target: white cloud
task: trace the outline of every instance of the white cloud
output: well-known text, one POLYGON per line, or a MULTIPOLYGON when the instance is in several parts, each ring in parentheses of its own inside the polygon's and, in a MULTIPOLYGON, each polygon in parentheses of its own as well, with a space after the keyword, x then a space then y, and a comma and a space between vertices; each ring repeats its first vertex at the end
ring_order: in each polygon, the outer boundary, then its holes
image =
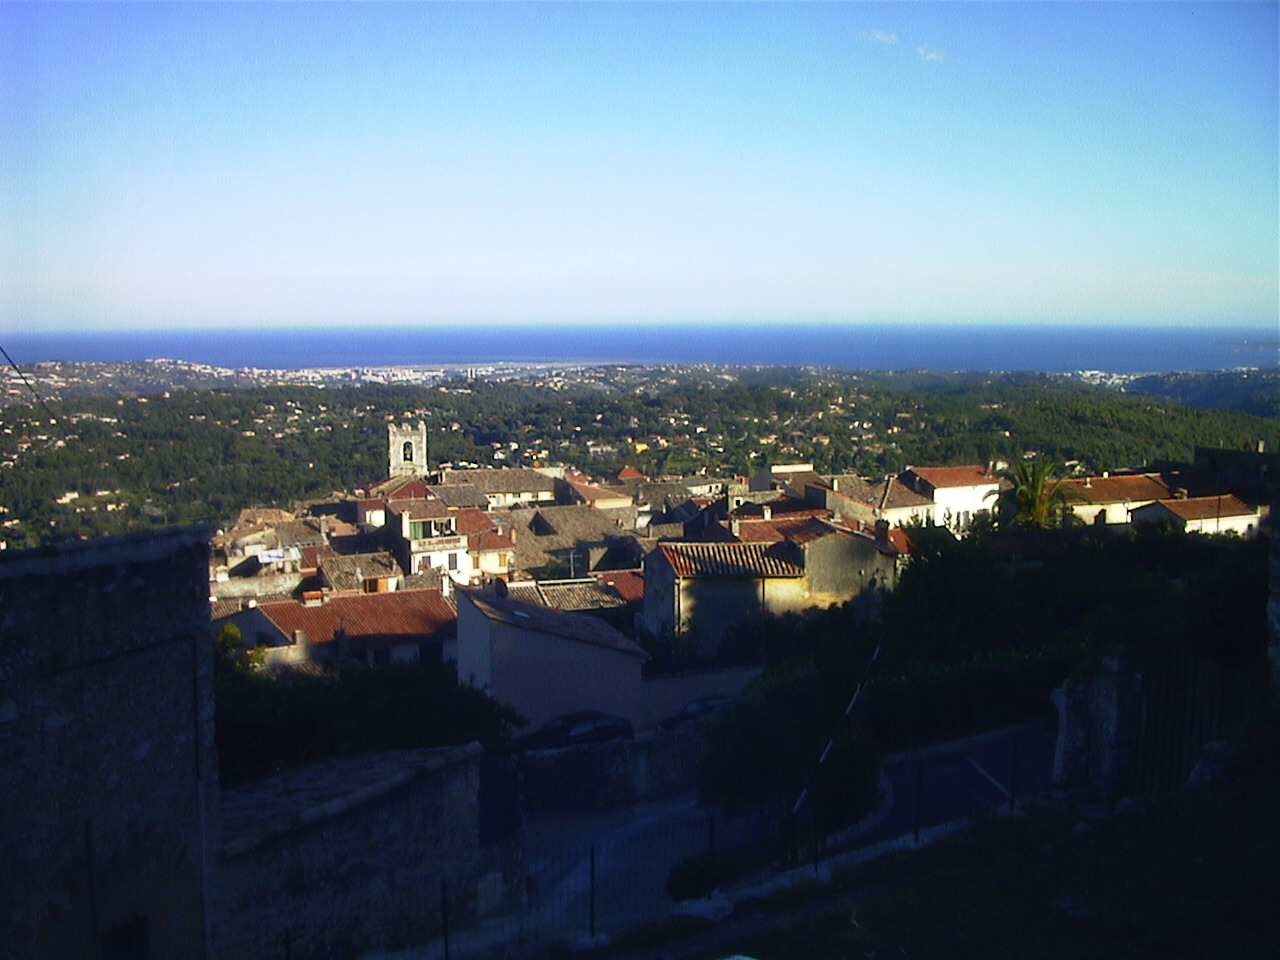
POLYGON ((874 29, 861 34, 863 39, 874 42, 889 45, 895 44, 899 41, 896 33, 886 31, 878 29, 874 29))
POLYGON ((945 52, 940 49, 926 45, 922 45, 916 48, 921 59, 925 61, 941 62, 945 61, 946 57, 945 52))

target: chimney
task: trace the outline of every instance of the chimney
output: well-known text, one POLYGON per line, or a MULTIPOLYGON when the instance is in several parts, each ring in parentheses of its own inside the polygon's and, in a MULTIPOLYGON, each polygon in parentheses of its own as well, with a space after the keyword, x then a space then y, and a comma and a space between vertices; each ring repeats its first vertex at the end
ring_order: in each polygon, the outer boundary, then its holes
POLYGON ((293 643, 297 646, 302 659, 310 659, 310 652, 307 631, 300 629, 294 631, 293 636, 293 643))
POLYGON ((736 516, 731 516, 729 521, 731 534, 737 538, 740 534, 740 528, 741 520, 736 516))
POLYGON ((772 519, 772 510, 770 505, 766 504, 761 504, 762 518, 767 521, 772 519))
POLYGON ((877 543, 882 546, 888 546, 889 542, 889 532, 890 526, 887 520, 881 519, 876 521, 875 526, 875 539, 877 543))

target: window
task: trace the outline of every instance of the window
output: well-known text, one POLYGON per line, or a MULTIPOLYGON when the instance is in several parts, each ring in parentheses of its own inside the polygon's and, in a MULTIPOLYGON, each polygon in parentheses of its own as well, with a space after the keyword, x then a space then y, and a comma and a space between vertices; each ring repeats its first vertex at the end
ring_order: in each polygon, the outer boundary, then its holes
POLYGON ((403 444, 402 453, 403 462, 412 463, 414 460, 414 451, 412 442, 407 441, 403 444))
POLYGON ((458 555, 455 553, 448 553, 448 570, 454 571, 458 569, 458 555))

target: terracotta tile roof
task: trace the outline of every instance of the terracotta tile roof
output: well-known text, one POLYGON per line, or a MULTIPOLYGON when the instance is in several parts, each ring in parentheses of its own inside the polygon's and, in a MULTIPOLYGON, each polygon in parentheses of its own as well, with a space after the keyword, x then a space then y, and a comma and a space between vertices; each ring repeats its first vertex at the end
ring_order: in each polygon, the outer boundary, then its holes
POLYGON ((1169 498, 1171 490, 1156 474, 1135 474, 1105 477, 1071 478, 1063 482, 1078 494, 1081 502, 1096 504, 1147 502, 1169 498))
POLYGON ((1209 520, 1220 518, 1251 516, 1258 512, 1233 495, 1228 494, 1220 497, 1215 496, 1180 499, 1166 499, 1158 501, 1158 504, 1180 518, 1187 521, 1209 520))
POLYGON ((362 591, 365 579, 399 577, 401 573, 400 567, 391 553, 385 551, 378 553, 328 557, 321 562, 320 571, 333 589, 343 591, 362 591))
POLYGON ((769 509, 770 519, 776 520, 787 519, 828 518, 832 516, 832 512, 826 508, 813 506, 795 498, 787 497, 761 504, 746 502, 733 510, 732 515, 745 521, 763 519, 765 506, 769 509))
POLYGON ((905 556, 910 554, 911 550, 911 542, 907 531, 900 527, 893 527, 888 532, 889 541, 891 545, 899 555, 905 556))
POLYGON ((433 485, 427 488, 430 493, 450 507, 462 508, 471 507, 486 509, 488 505, 488 498, 473 485, 462 483, 433 485))
POLYGON ((458 483, 469 484, 484 494, 508 494, 513 495, 525 493, 554 492, 556 484, 552 478, 531 468, 504 468, 502 469, 450 469, 445 472, 445 480, 449 483, 458 483))
POLYGON ((625 605, 623 598, 608 585, 593 579, 568 581, 538 581, 537 586, 543 605, 556 609, 582 611, 613 608, 625 605))
POLYGON ((515 544, 509 534, 502 533, 495 529, 468 535, 468 548, 472 551, 479 552, 509 550, 514 550, 515 544))
POLYGON ((980 465, 966 465, 951 467, 910 467, 909 472, 920 478, 936 489, 995 485, 999 483, 999 478, 988 472, 986 468, 980 465))
POLYGON ((390 479, 376 485, 368 491, 370 495, 387 499, 424 499, 429 496, 429 485, 419 477, 399 477, 390 479))
POLYGON ((498 525, 484 510, 470 507, 453 510, 456 532, 461 536, 499 530, 498 525))
MULTIPOLYGON (((729 530, 729 536, 740 542, 755 542, 766 543, 786 541, 802 544, 837 532, 836 528, 820 519, 818 515, 806 516, 789 516, 780 519, 772 520, 741 520, 737 522, 737 534, 733 534, 732 529, 722 521, 719 525, 724 529, 729 530)), ((829 515, 829 510, 820 513, 829 515)))
POLYGON ((644 582, 643 573, 638 571, 611 571, 594 575, 598 581, 609 584, 626 602, 633 602, 643 600, 644 592, 644 582))
POLYGON ((450 516, 452 511, 440 500, 405 499, 388 501, 388 509, 392 512, 406 516, 411 519, 442 519, 450 516))
POLYGON ((502 598, 481 595, 478 591, 460 587, 457 592, 476 607, 479 612, 488 619, 536 633, 540 633, 607 648, 629 655, 648 659, 645 651, 602 619, 586 614, 557 610, 535 604, 521 602, 510 597, 502 598))
POLYGON ((628 501, 632 499, 630 494, 624 491, 613 490, 597 485, 573 479, 566 480, 576 494, 585 501, 590 502, 594 500, 615 500, 620 499, 628 501))
POLYGON ((403 590, 386 593, 338 596, 319 606, 305 606, 295 601, 259 604, 258 609, 284 636, 291 638, 297 630, 304 630, 310 643, 332 642, 336 631, 343 630, 354 646, 372 646, 446 639, 453 636, 456 626, 456 612, 452 604, 438 590, 403 590))
POLYGON ((916 492, 894 477, 889 477, 876 480, 869 480, 849 475, 831 477, 831 487, 836 493, 869 505, 878 510, 927 506, 932 504, 932 500, 916 492))
POLYGON ((300 548, 301 558, 301 568, 309 570, 318 570, 319 563, 325 559, 337 555, 329 545, 323 546, 305 546, 300 548))
POLYGON ((635 479, 643 479, 645 475, 629 466, 624 466, 618 472, 616 476, 618 480, 635 479))
POLYGON ((803 576, 803 569, 778 550, 785 544, 663 542, 657 547, 679 577, 734 578, 795 577, 803 576))

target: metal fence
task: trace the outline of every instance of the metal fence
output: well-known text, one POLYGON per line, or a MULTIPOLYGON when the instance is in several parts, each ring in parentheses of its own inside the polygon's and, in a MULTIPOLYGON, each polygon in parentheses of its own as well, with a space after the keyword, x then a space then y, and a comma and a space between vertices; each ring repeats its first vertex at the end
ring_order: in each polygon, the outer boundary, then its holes
POLYGON ((525 826, 521 905, 460 930, 451 915, 450 892, 442 889, 440 906, 444 935, 418 949, 394 955, 400 960, 459 960, 539 957, 556 943, 585 942, 601 935, 612 935, 667 917, 673 904, 666 887, 674 866, 700 854, 737 855, 740 862, 759 861, 761 877, 777 869, 820 863, 841 852, 897 838, 916 837, 942 823, 973 818, 1045 790, 1049 786, 1054 746, 1054 726, 1046 721, 884 759, 881 809, 855 828, 829 835, 804 814, 789 820, 756 811, 733 819, 698 807, 691 798, 644 805, 631 810, 561 822, 529 822, 525 826))

